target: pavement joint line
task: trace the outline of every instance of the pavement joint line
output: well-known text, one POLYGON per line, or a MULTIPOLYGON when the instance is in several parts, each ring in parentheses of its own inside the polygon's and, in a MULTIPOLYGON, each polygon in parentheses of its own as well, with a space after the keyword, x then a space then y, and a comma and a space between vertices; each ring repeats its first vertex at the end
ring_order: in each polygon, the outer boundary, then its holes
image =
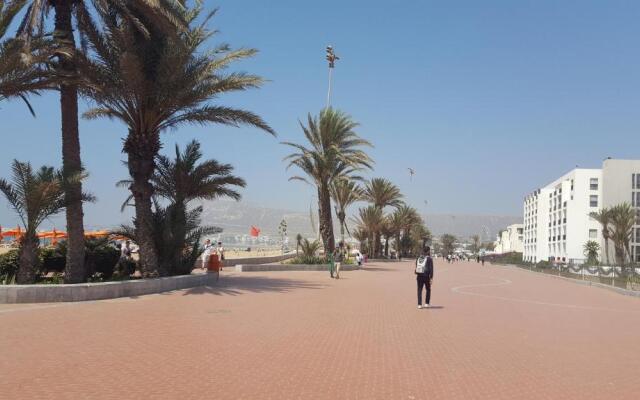
POLYGON ((505 297, 464 291, 462 289, 476 288, 494 286, 503 286, 513 284, 512 280, 501 278, 490 277, 479 275, 471 275, 474 276, 481 276, 485 278, 499 280, 502 282, 496 283, 475 284, 469 285, 464 285, 451 288, 451 291, 458 294, 489 298, 505 301, 557 307, 581 310, 604 311, 610 312, 625 313, 640 314, 640 310, 622 310, 598 307, 585 306, 572 304, 552 303, 535 300, 531 300, 505 297))

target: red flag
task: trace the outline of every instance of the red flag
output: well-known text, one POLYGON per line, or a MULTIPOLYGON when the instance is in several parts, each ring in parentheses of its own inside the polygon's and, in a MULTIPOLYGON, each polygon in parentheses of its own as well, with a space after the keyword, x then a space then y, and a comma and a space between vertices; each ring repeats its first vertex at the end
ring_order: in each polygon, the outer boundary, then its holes
POLYGON ((258 237, 260 233, 260 229, 254 226, 252 226, 250 231, 250 235, 253 237, 258 237))

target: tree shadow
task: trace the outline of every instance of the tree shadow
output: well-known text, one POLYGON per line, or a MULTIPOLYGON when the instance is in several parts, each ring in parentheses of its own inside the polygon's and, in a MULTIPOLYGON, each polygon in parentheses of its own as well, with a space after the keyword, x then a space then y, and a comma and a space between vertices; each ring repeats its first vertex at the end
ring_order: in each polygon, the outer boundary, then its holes
POLYGON ((297 289, 321 289, 327 287, 328 285, 293 279, 261 277, 257 276, 252 277, 243 275, 244 276, 232 276, 224 277, 211 286, 196 287, 184 290, 183 296, 190 295, 219 295, 217 296, 227 295, 236 296, 245 293, 261 293, 268 292, 285 293, 297 289))

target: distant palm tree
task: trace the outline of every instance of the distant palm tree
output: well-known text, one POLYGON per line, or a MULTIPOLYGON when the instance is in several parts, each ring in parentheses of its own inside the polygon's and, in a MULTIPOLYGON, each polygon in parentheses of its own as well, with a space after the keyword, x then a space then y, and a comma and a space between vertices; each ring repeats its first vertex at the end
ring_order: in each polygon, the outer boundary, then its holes
POLYGON ((7 31, 13 20, 26 4, 26 0, 16 0, 8 1, 0 0, 0 101, 5 99, 18 98, 23 100, 31 113, 36 115, 28 100, 28 95, 33 94, 38 95, 41 90, 51 87, 48 72, 40 66, 47 61, 52 54, 50 50, 51 42, 41 38, 32 41, 29 47, 23 38, 14 38, 4 39, 7 31))
POLYGON ((320 231, 326 253, 333 252, 335 248, 332 217, 330 189, 334 181, 352 177, 362 169, 372 169, 372 160, 361 148, 372 146, 369 142, 361 138, 356 134, 355 130, 358 125, 350 116, 342 112, 331 108, 327 108, 321 111, 318 119, 308 115, 307 126, 299 122, 310 147, 288 141, 282 144, 295 148, 296 152, 284 158, 289 162, 288 168, 295 166, 305 173, 307 177, 295 176, 289 180, 299 180, 316 186, 318 194, 318 204, 320 224, 320 231))
POLYGON ((367 243, 369 236, 367 231, 362 228, 358 227, 352 232, 352 237, 355 239, 359 242, 360 252, 363 253, 368 253, 367 248, 368 244, 367 243))
POLYGON ((423 223, 422 219, 416 209, 402 203, 389 217, 390 224, 393 228, 396 244, 396 248, 401 256, 406 249, 403 248, 403 242, 402 235, 406 238, 410 238, 411 232, 413 227, 424 224, 423 223))
MULTIPOLYGON (((152 238, 152 212, 153 178, 156 157, 162 145, 160 134, 184 124, 203 124, 216 123, 235 126, 250 125, 275 135, 274 131, 257 115, 245 110, 208 104, 213 100, 226 93, 258 87, 264 82, 261 77, 240 73, 223 73, 232 62, 253 56, 257 51, 252 49, 230 50, 226 44, 209 51, 203 49, 215 32, 208 29, 207 25, 214 13, 209 14, 202 23, 196 21, 201 11, 201 6, 186 12, 187 29, 169 34, 159 30, 149 30, 148 35, 141 35, 137 27, 126 19, 113 18, 108 11, 98 13, 105 28, 100 32, 90 15, 82 15, 79 21, 96 55, 96 60, 82 59, 79 63, 79 68, 85 81, 83 86, 84 94, 96 103, 96 107, 84 113, 87 118, 106 117, 122 121, 128 127, 128 134, 124 141, 123 152, 127 154, 127 163, 132 182, 130 188, 134 198, 136 235, 140 249, 140 261, 143 274, 158 273, 163 276, 167 271, 159 269, 158 256, 152 238)), ((140 14, 140 18, 145 19, 148 14, 140 14)))
POLYGON ((476 255, 479 253, 481 244, 481 240, 479 235, 476 234, 471 236, 472 244, 472 252, 475 256, 476 255))
POLYGON ((361 200, 364 192, 357 182, 349 179, 340 179, 334 181, 330 187, 330 193, 335 205, 335 209, 336 215, 340 223, 341 235, 341 242, 345 244, 345 232, 350 233, 346 224, 346 213, 349 206, 361 200))
POLYGON ((450 254, 453 254, 455 250, 455 245, 457 241, 457 239, 454 235, 448 234, 443 234, 440 239, 440 240, 442 246, 442 250, 444 254, 445 257, 450 254))
POLYGON ((600 250, 600 246, 597 241, 590 240, 585 243, 583 248, 584 254, 587 258, 587 264, 592 265, 597 265, 598 261, 598 254, 600 250))
MULTIPOLYGON (((60 99, 62 149, 62 169, 65 176, 73 176, 81 174, 83 170, 80 147, 78 113, 79 73, 78 66, 81 52, 77 49, 73 21, 75 16, 76 25, 87 36, 94 36, 95 26, 91 26, 91 31, 85 31, 86 25, 81 20, 90 18, 92 12, 105 11, 114 19, 127 21, 129 26, 134 26, 139 36, 149 35, 149 30, 155 31, 161 29, 167 32, 174 31, 183 25, 182 17, 184 9, 182 0, 161 0, 157 1, 139 0, 29 0, 29 6, 18 31, 19 37, 28 42, 42 37, 47 26, 47 17, 53 14, 52 50, 55 56, 49 63, 51 70, 55 76, 60 99)), ((65 185, 67 201, 66 214, 68 249, 64 280, 68 283, 78 283, 84 279, 85 271, 84 265, 85 256, 82 195, 81 182, 65 185)), ((108 42, 101 42, 98 47, 109 49, 108 42)))
POLYGON ((604 242, 605 248, 604 250, 605 254, 605 259, 608 266, 610 264, 609 257, 609 252, 610 228, 612 216, 611 214, 611 210, 605 207, 604 207, 597 212, 590 212, 589 216, 600 223, 601 227, 601 231, 604 242))
MULTIPOLYGON (((35 282, 38 261, 37 254, 39 242, 37 235, 37 229, 44 220, 62 211, 66 207, 64 185, 70 180, 63 177, 62 171, 57 171, 52 167, 43 166, 35 172, 29 163, 20 162, 14 159, 12 166, 12 182, 0 179, 0 190, 4 195, 11 206, 19 217, 25 230, 24 234, 19 241, 20 246, 19 253, 19 267, 16 281, 20 284, 26 284, 35 282)), ((84 195, 82 200, 91 200, 91 196, 84 195)))
MULTIPOLYGON (((373 178, 365 184, 363 198, 374 206, 382 210, 388 206, 399 207, 402 203, 403 196, 397 186, 390 181, 384 178, 373 178)), ((380 240, 381 232, 375 232, 375 247, 374 251, 376 255, 380 255, 380 240)))
POLYGON ((296 256, 298 255, 299 251, 299 249, 303 240, 303 237, 299 232, 296 236, 296 256))
POLYGON ((622 266, 625 264, 626 256, 624 255, 630 255, 630 244, 636 219, 636 213, 629 203, 623 203, 610 208, 611 225, 610 236, 614 244, 614 247, 616 258, 618 265, 622 266))
POLYGON ((358 214, 354 219, 354 221, 359 230, 366 232, 367 236, 368 248, 370 256, 374 256, 374 251, 379 246, 375 244, 376 237, 376 233, 379 232, 385 222, 384 214, 381 209, 374 206, 369 206, 364 208, 360 208, 358 214))

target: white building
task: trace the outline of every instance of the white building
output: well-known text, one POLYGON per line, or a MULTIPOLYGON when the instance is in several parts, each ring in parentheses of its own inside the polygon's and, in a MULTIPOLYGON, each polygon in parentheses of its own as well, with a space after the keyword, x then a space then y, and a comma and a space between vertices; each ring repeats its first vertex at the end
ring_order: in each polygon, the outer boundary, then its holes
POLYGON ((513 252, 523 253, 524 246, 523 241, 524 238, 523 233, 523 224, 514 224, 499 232, 495 244, 494 252, 498 254, 513 252))
MULTIPOLYGON (((523 257, 525 261, 536 262, 547 260, 552 262, 581 264, 585 261, 584 244, 590 240, 597 241, 604 248, 600 224, 589 217, 589 213, 597 211, 604 207, 609 207, 626 202, 640 208, 640 160, 620 160, 608 159, 603 162, 602 169, 589 169, 577 168, 526 196, 524 200, 524 248, 523 257)), ((640 258, 640 234, 637 228, 632 245, 632 255, 636 261, 640 258)))

